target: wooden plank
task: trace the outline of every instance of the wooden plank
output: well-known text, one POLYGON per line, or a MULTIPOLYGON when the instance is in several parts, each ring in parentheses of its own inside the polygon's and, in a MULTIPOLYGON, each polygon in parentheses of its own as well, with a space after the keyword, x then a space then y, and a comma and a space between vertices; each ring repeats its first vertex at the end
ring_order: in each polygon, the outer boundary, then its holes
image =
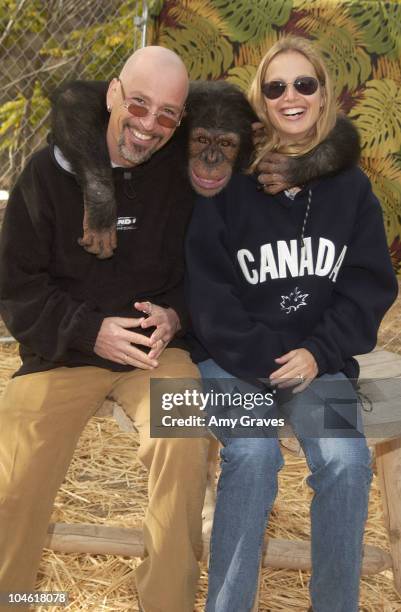
POLYGON ((362 413, 365 431, 366 436, 370 438, 389 439, 401 436, 401 378, 391 377, 368 380, 361 380, 358 391, 362 401, 363 409, 362 413))
POLYGON ((371 438, 370 445, 378 444, 385 440, 401 436, 401 355, 381 349, 377 349, 369 354, 356 356, 361 368, 359 386, 364 408, 363 415, 366 435, 371 438))
POLYGON ((100 407, 95 414, 96 417, 102 417, 113 416, 113 411, 115 402, 114 401, 110 399, 106 399, 100 407))
MULTIPOLYGON (((278 569, 311 570, 311 553, 309 541, 292 541, 275 538, 270 538, 265 543, 266 547, 264 552, 263 567, 270 567, 278 569)), ((374 574, 385 570, 391 568, 392 563, 390 554, 378 547, 365 544, 363 556, 362 574, 367 575, 374 574)))
POLYGON ((144 552, 142 530, 134 528, 126 528, 85 524, 73 524, 55 523, 49 525, 45 547, 60 552, 68 552, 98 554, 106 554, 139 557, 143 556, 144 552))
POLYGON ((95 415, 97 417, 102 417, 113 416, 122 431, 129 432, 135 432, 137 431, 132 420, 126 413, 122 407, 114 401, 110 399, 106 399, 101 406, 97 411, 95 415))
POLYGON ((356 356, 356 358, 361 368, 360 375, 360 379, 400 377, 401 375, 401 355, 381 349, 376 349, 370 353, 356 356))
POLYGON ((390 542, 390 547, 393 564, 394 586, 397 591, 401 596, 401 484, 401 439, 388 441, 376 447, 376 460, 382 500, 384 512, 384 519, 388 530, 390 542))
MULTIPOLYGON (((141 529, 79 524, 71 525, 57 523, 49 526, 48 534, 45 546, 55 551, 98 554, 109 554, 136 557, 141 557, 143 553, 143 538, 141 529)), ((291 541, 279 539, 268 539, 265 543, 265 549, 263 559, 263 566, 286 569, 311 569, 310 541, 291 541)), ((373 574, 391 568, 392 564, 390 555, 379 548, 365 545, 362 574, 373 574)), ((204 540, 204 558, 207 557, 209 541, 204 540)))

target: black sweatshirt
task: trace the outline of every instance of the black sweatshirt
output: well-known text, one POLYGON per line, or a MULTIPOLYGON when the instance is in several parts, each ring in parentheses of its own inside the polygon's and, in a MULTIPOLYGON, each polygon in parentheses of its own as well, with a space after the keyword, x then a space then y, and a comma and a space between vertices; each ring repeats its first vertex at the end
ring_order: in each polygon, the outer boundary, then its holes
MULTIPOLYGON (((184 237, 192 207, 193 196, 186 173, 185 148, 175 137, 147 162, 130 169, 113 168, 116 195, 118 223, 117 228, 118 246, 111 259, 100 260, 79 246, 77 240, 82 235, 83 207, 82 192, 73 175, 59 166, 53 156, 53 147, 46 147, 31 158, 11 194, 5 214, 0 247, 0 312, 8 328, 21 345, 20 350, 23 363, 18 375, 64 366, 94 365, 117 371, 126 371, 134 368, 102 359, 92 351, 103 319, 108 316, 144 316, 133 308, 133 302, 146 300, 175 309, 184 327, 187 316, 183 292, 183 261, 184 237)), ((182 339, 175 338, 169 346, 187 347, 182 339)))
POLYGON ((198 197, 187 237, 188 296, 191 318, 198 341, 192 353, 195 362, 212 357, 220 366, 239 378, 267 377, 280 366, 273 360, 295 348, 304 347, 314 355, 320 374, 344 371, 349 377, 358 377, 358 367, 353 355, 369 352, 374 348, 381 319, 397 295, 397 284, 387 247, 380 205, 373 193, 368 179, 361 170, 354 168, 332 177, 324 178, 299 192, 292 201, 283 193, 271 197, 258 190, 255 177, 236 175, 221 193, 211 199, 198 197), (300 256, 302 228, 305 220, 309 190, 313 196, 305 228, 305 248, 300 256))

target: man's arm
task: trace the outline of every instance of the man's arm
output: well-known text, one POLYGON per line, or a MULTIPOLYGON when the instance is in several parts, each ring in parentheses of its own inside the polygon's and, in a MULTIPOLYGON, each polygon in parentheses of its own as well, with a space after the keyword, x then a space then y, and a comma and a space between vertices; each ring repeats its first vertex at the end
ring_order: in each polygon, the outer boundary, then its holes
POLYGON ((8 328, 17 340, 45 359, 56 362, 63 359, 69 347, 81 343, 80 349, 85 352, 93 349, 93 345, 103 317, 99 313, 91 312, 91 306, 85 302, 79 302, 63 291, 53 281, 48 272, 51 261, 53 226, 52 211, 45 193, 42 189, 33 163, 30 162, 12 191, 5 213, 0 246, 0 311, 8 328))
POLYGON ((117 245, 115 226, 116 220, 116 206, 111 165, 106 142, 106 132, 108 117, 106 106, 107 83, 94 81, 77 81, 66 83, 55 91, 52 97, 52 108, 51 123, 53 140, 73 167, 84 194, 84 209, 83 236, 78 242, 89 252, 95 254, 100 258, 111 257, 117 245))
POLYGON ((0 244, 0 312, 7 326, 15 338, 45 360, 53 362, 64 362, 71 348, 86 354, 96 353, 103 358, 117 362, 142 367, 154 367, 155 362, 131 343, 152 347, 149 338, 128 329, 140 326, 142 319, 122 319, 118 317, 106 317, 95 309, 92 304, 75 299, 55 283, 49 271, 52 263, 52 243, 54 236, 54 222, 51 205, 34 166, 34 162, 30 162, 12 192, 6 210, 0 244))
POLYGON ((352 121, 343 115, 338 115, 337 122, 327 138, 310 152, 300 157, 291 157, 275 153, 269 153, 259 165, 258 170, 259 174, 258 179, 263 185, 266 193, 275 194, 290 187, 303 185, 309 181, 319 177, 337 173, 358 163, 360 155, 360 136, 352 121))

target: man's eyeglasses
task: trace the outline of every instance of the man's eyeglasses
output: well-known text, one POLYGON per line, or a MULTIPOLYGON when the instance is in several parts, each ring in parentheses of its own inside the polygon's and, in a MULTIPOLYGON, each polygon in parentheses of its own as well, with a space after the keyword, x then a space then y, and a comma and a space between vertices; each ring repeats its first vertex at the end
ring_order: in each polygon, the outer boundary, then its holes
POLYGON ((294 82, 288 83, 278 80, 263 83, 261 87, 262 92, 265 97, 271 100, 277 99, 283 95, 288 85, 293 85, 296 91, 302 95, 307 95, 305 96, 313 95, 317 90, 319 86, 319 82, 316 78, 307 76, 303 76, 296 78, 294 82))
POLYGON ((172 111, 170 115, 163 111, 159 111, 155 113, 150 112, 149 108, 145 105, 131 99, 127 99, 125 93, 123 85, 120 79, 118 78, 121 88, 123 99, 123 104, 129 113, 137 117, 145 117, 149 114, 155 117, 159 125, 171 129, 178 127, 180 124, 185 107, 184 106, 180 113, 175 113, 172 111))

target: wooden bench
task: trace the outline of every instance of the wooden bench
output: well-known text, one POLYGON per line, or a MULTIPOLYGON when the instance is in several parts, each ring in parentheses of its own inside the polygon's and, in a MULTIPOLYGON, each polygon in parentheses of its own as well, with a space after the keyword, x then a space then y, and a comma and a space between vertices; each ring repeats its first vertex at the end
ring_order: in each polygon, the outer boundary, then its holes
MULTIPOLYGON (((384 350, 377 350, 358 358, 361 368, 361 391, 365 404, 364 419, 365 431, 370 445, 375 449, 377 469, 384 511, 384 518, 390 539, 390 554, 375 546, 365 545, 362 574, 374 574, 387 569, 393 570, 395 588, 401 596, 401 400, 400 396, 401 382, 401 356, 384 350), (376 382, 371 379, 384 379, 376 382), (383 392, 385 384, 386 398, 383 392)), ((137 557, 143 555, 143 541, 141 529, 82 524, 70 524, 56 523, 49 526, 46 546, 54 551, 99 554, 112 554, 137 557)), ((265 543, 263 566, 285 569, 311 570, 310 541, 292 541, 268 538, 265 543)), ((218 444, 212 440, 209 456, 208 485, 203 515, 204 525, 204 558, 206 559, 213 515, 215 496, 215 479, 218 450, 218 444)), ((113 415, 123 431, 135 431, 131 420, 117 404, 107 400, 96 416, 113 415)), ((300 454, 297 442, 294 438, 282 440, 283 446, 292 452, 300 454)))

